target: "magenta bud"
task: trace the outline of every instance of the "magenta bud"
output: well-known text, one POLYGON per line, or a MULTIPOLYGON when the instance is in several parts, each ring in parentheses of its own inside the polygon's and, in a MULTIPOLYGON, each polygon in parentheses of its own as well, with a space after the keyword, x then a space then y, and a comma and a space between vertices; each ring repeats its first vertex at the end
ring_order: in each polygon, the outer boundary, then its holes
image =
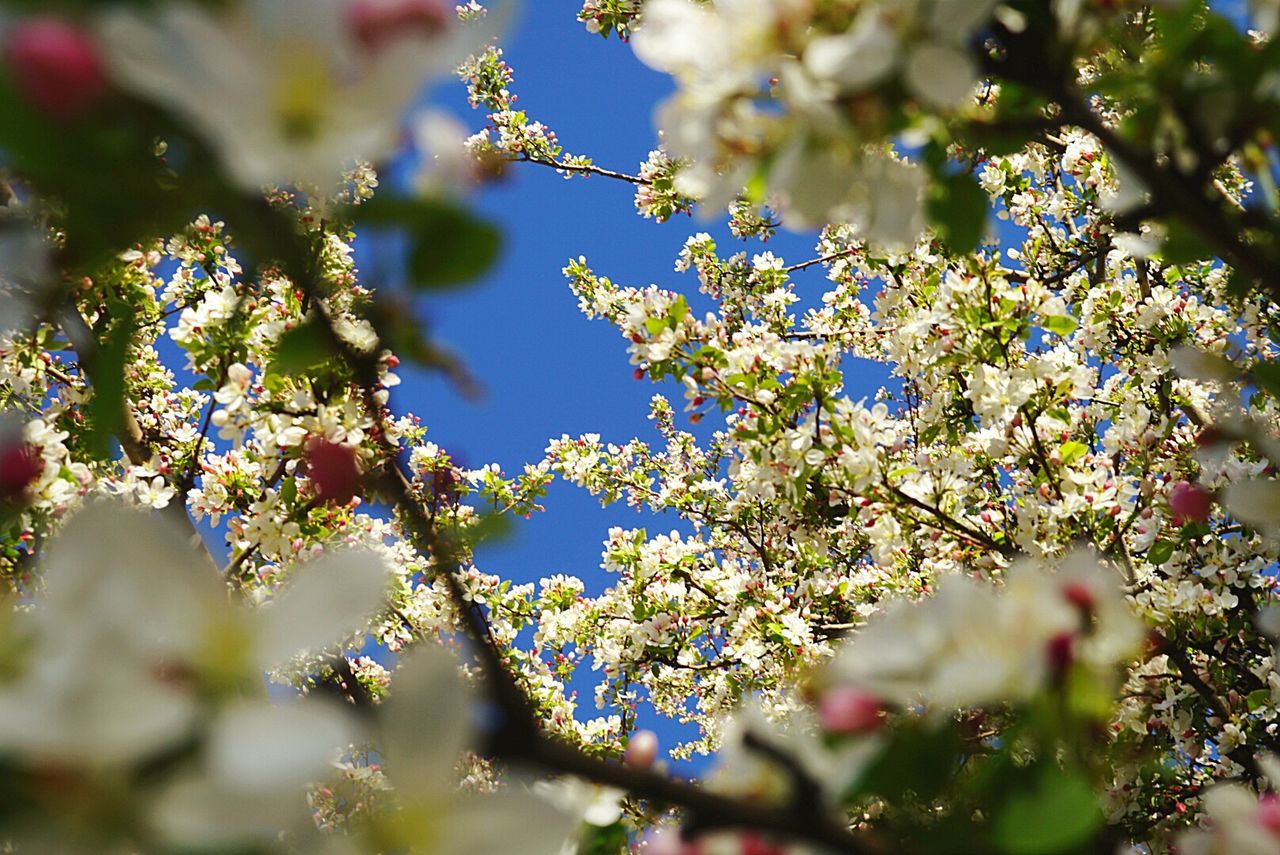
POLYGON ((1203 487, 1183 479, 1175 483, 1169 493, 1169 503, 1174 515, 1174 522, 1180 525, 1187 522, 1203 522, 1207 520, 1213 505, 1213 498, 1211 493, 1203 487))
POLYGON ((838 687, 825 693, 820 700, 818 707, 818 717, 823 728, 832 733, 848 734, 865 733, 879 728, 883 723, 883 706, 879 698, 859 688, 853 687, 838 687))
POLYGON ((19 92, 32 104, 55 119, 72 119, 84 112, 100 99, 107 89, 105 66, 97 45, 84 30, 69 22, 53 16, 41 16, 24 19, 13 26, 4 37, 4 59, 19 92))

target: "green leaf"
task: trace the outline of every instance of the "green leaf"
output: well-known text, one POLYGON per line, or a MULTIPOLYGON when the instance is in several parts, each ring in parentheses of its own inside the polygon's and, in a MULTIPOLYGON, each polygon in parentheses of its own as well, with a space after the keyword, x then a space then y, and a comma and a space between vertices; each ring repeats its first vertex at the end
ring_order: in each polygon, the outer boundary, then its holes
POLYGON ((1263 688, 1251 692, 1247 697, 1247 701, 1248 709, 1252 712, 1270 704, 1271 700, 1271 693, 1269 689, 1263 688))
POLYGON ((909 793, 922 800, 928 800, 943 792, 952 781, 958 768, 957 762, 963 751, 962 741, 953 728, 945 726, 934 728, 921 725, 901 728, 892 734, 892 740, 868 766, 863 776, 855 782, 846 796, 852 799, 869 794, 876 794, 891 802, 903 799, 909 793))
POLYGON ((1259 361, 1251 368, 1250 373, 1258 386, 1274 397, 1280 398, 1280 363, 1269 361, 1259 361))
POLYGON ((1069 335, 1078 327, 1078 323, 1074 318, 1067 316, 1055 315, 1043 319, 1041 326, 1046 330, 1059 336, 1064 337, 1069 335))
POLYGON ((514 534, 514 529, 512 521, 508 515, 497 513, 488 513, 480 516, 474 523, 462 531, 463 539, 468 546, 473 548, 482 543, 493 543, 506 540, 514 534))
POLYGON ((1147 553, 1146 559, 1148 563, 1158 566, 1167 562, 1172 556, 1175 550, 1176 546, 1172 541, 1160 540, 1154 543, 1150 548, 1147 553))
POLYGON ((1088 447, 1083 443, 1072 440, 1064 443, 1059 447, 1059 452, 1063 465, 1068 465, 1084 456, 1088 451, 1088 447))
POLYGON ((1012 855, 1050 855, 1070 850, 1085 844, 1103 823, 1093 788, 1079 773, 1046 766, 1032 788, 1015 791, 996 816, 993 838, 1001 850, 1012 855))
POLYGON ((1215 255, 1213 248, 1201 238, 1196 230, 1184 221, 1179 219, 1170 219, 1167 224, 1167 234, 1160 251, 1161 258, 1165 263, 1182 264, 1213 259, 1215 255))
POLYGON ((580 844, 577 851, 583 855, 619 855, 628 851, 628 834, 626 826, 619 821, 608 826, 600 827, 584 824, 580 844))
POLYGON ((271 365, 273 371, 283 374, 301 374, 322 367, 335 356, 332 345, 327 333, 314 320, 308 319, 301 324, 285 332, 278 341, 275 355, 271 365))
POLYGON ((988 201, 986 194, 973 176, 967 173, 936 176, 930 188, 928 203, 929 216, 943 240, 953 252, 962 254, 971 252, 977 248, 985 229, 988 201))
POLYGON ((670 308, 668 318, 673 328, 678 327, 679 325, 689 313, 689 306, 687 301, 683 295, 679 295, 673 302, 670 308))
POLYGON ((280 492, 280 497, 286 507, 292 507, 297 500, 298 492, 298 486, 296 478, 287 478, 282 481, 280 492))
POLYGON ((94 391, 90 404, 91 426, 87 442, 90 453, 101 460, 111 457, 111 439, 122 428, 125 413, 126 369, 128 354, 136 327, 136 321, 132 306, 123 305, 124 314, 116 319, 104 337, 94 360, 92 376, 94 391))
POLYGON ((501 234, 496 227, 473 216, 461 208, 432 200, 380 197, 353 210, 356 222, 378 227, 400 227, 411 242, 408 265, 413 285, 420 288, 435 288, 463 283, 476 278, 489 269, 497 259, 501 248, 501 234))

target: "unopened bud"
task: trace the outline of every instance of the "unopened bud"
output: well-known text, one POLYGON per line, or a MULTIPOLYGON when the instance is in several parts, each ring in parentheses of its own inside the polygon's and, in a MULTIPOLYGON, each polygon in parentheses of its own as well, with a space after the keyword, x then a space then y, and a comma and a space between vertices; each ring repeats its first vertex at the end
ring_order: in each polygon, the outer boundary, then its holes
POLYGON ((819 720, 823 728, 830 733, 849 734, 865 733, 879 728, 883 722, 883 705, 877 697, 859 688, 853 687, 838 687, 824 694, 819 702, 818 711, 819 720))
POLYGON ((23 441, 16 441, 0 447, 0 503, 21 503, 25 498, 28 490, 44 472, 44 461, 36 448, 23 441))
POLYGON ((38 16, 20 21, 11 28, 4 38, 4 59, 18 90, 31 104, 56 119, 72 119, 90 108, 107 90, 107 80, 104 65, 97 46, 85 31, 69 22, 55 16, 38 16))
POLYGON ((1174 484, 1169 494, 1169 503, 1174 515, 1174 522, 1179 525, 1189 522, 1203 522, 1207 520, 1213 505, 1213 499, 1211 493, 1200 485, 1183 480, 1174 484))
POLYGON ((307 475, 317 500, 330 501, 343 505, 351 503, 362 486, 363 478, 357 460, 357 453, 354 447, 331 442, 321 437, 310 441, 306 447, 307 475))
POLYGON ((430 38, 440 33, 448 26, 451 12, 448 4, 440 0, 351 0, 345 11, 346 24, 353 39, 371 53, 379 52, 398 39, 416 35, 430 38))
POLYGON ((659 749, 659 740, 657 734, 650 730, 638 730, 631 737, 625 750, 624 760, 628 765, 640 768, 650 768, 656 760, 659 749))
POLYGON ((1072 632, 1061 632, 1050 638, 1046 645, 1045 653, 1054 683, 1060 682, 1075 660, 1075 654, 1076 634, 1072 632))

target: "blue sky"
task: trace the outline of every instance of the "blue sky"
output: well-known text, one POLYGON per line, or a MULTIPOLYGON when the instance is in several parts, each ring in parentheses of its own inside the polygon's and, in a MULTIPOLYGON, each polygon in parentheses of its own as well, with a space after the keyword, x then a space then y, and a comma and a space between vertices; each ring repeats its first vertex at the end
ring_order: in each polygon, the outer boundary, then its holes
MULTIPOLYGON (((619 444, 635 437, 658 439, 646 417, 651 396, 657 391, 681 401, 682 391, 675 383, 635 382, 623 339, 611 325, 582 316, 560 270, 568 259, 584 254, 595 270, 625 285, 657 284, 686 293, 696 309, 710 305, 698 296, 695 276, 673 273, 673 261, 690 233, 712 231, 724 251, 768 249, 798 261, 812 257, 814 237, 780 234, 766 246, 733 240, 720 219, 705 223, 682 216, 662 225, 640 218, 633 208, 631 185, 599 177, 569 180, 544 167, 516 163, 504 180, 479 191, 469 200, 475 210, 502 226, 507 246, 501 263, 480 282, 455 292, 423 298, 418 306, 433 335, 452 346, 488 391, 481 402, 466 401, 440 379, 407 369, 400 372, 407 382, 397 393, 400 405, 422 416, 434 441, 463 456, 468 466, 497 461, 508 473, 541 458, 549 438, 593 432, 619 444)), ((673 90, 669 78, 639 64, 626 44, 589 35, 574 18, 575 3, 525 4, 522 16, 501 43, 516 76, 517 105, 556 131, 566 151, 591 155, 599 165, 634 173, 657 139, 651 116, 657 103, 673 90)), ((522 582, 560 571, 581 576, 596 590, 604 581, 598 569, 600 546, 609 526, 647 524, 626 508, 600 509, 596 501, 578 489, 558 484, 547 502, 547 513, 519 525, 513 539, 484 553, 484 568, 522 582)), ((483 114, 468 109, 459 84, 433 100, 452 105, 473 129, 483 125, 483 114)), ((811 272, 806 297, 816 301, 825 289, 820 269, 811 272)), ((671 517, 657 522, 667 530, 678 523, 671 517)))
MULTIPOLYGON (((597 432, 605 442, 661 441, 647 418, 651 396, 665 393, 681 412, 684 394, 678 384, 634 380, 624 340, 613 326, 582 315, 561 271, 567 260, 584 254, 596 271, 626 285, 655 284, 684 293, 699 314, 712 306, 698 291, 696 275, 674 273, 673 262, 689 234, 705 230, 714 235, 722 253, 772 251, 792 263, 813 258, 816 235, 780 232, 766 244, 740 242, 728 233, 723 215, 707 222, 682 216, 662 225, 642 218, 634 211, 632 185, 599 177, 566 179, 548 168, 516 163, 503 180, 477 190, 464 203, 502 228, 506 246, 501 260, 484 278, 467 286, 422 297, 414 307, 433 339, 450 346, 486 390, 481 400, 466 399, 438 375, 404 364, 397 371, 404 381, 391 398, 393 408, 420 416, 431 439, 472 468, 493 462, 510 474, 542 458, 549 439, 597 432)), ((653 108, 675 88, 668 77, 644 67, 625 44, 591 35, 575 20, 575 0, 528 2, 500 43, 514 71, 518 106, 554 130, 567 152, 589 155, 600 165, 633 174, 657 142, 653 108)), ((544 503, 546 512, 515 523, 509 537, 480 546, 476 562, 483 570, 523 584, 560 572, 582 578, 590 595, 602 592, 612 580, 600 567, 602 544, 611 526, 646 527, 651 533, 690 529, 678 517, 637 512, 621 504, 605 508, 583 490, 557 480, 544 503)), ((394 239, 357 238, 357 262, 372 287, 393 276, 399 253, 394 239)), ((426 101, 449 108, 474 131, 484 126, 484 116, 467 105, 464 85, 455 82, 435 87, 426 101)), ((845 370, 851 398, 871 396, 885 377, 884 368, 845 370)), ((820 267, 797 274, 801 307, 818 303, 828 284, 820 267)), ((641 725, 656 729, 667 747, 694 732, 641 710, 641 725)), ((584 667, 577 688, 580 719, 597 715, 591 694, 597 675, 584 667)), ((157 345, 180 379, 190 381, 177 348, 165 339, 157 345)), ((696 428, 678 414, 677 425, 704 438, 723 423, 714 411, 696 428)), ((225 551, 221 533, 202 526, 215 555, 225 551)))
MULTIPOLYGON (((545 167, 518 163, 501 182, 479 190, 468 200, 474 210, 501 225, 507 241, 503 259, 485 279, 455 292, 425 296, 417 305, 433 336, 453 347, 486 389, 481 401, 466 400, 440 378, 403 366, 394 404, 421 416, 433 441, 461 456, 468 467, 496 461, 509 474, 542 457, 549 438, 598 432, 604 441, 659 440, 647 418, 650 396, 659 391, 680 402, 683 392, 676 384, 634 380, 624 341, 612 325, 582 316, 560 270, 568 259, 584 254, 597 271, 625 285, 659 284, 688 294, 696 310, 710 304, 697 296, 697 277, 673 272, 673 262, 688 235, 705 229, 716 236, 723 252, 771 250, 797 262, 813 256, 814 235, 778 235, 766 245, 741 243, 729 235, 722 217, 709 223, 681 217, 662 225, 640 218, 634 210, 631 185, 598 177, 568 181, 545 167)), ((525 3, 522 15, 501 43, 514 72, 518 106, 554 130, 566 151, 590 155, 600 165, 633 174, 657 140, 651 116, 657 103, 674 89, 669 78, 638 63, 627 45, 588 34, 575 19, 575 2, 525 3)), ((602 542, 610 526, 647 527, 650 532, 687 528, 675 517, 640 514, 619 504, 605 509, 583 490, 557 481, 545 502, 546 512, 517 523, 509 539, 480 547, 477 563, 482 569, 522 583, 561 572, 583 578, 589 594, 601 592, 611 580, 599 567, 602 542)), ((449 105, 473 130, 483 126, 484 116, 468 107, 461 83, 435 92, 432 103, 449 105)), ((826 289, 821 269, 813 269, 804 283, 804 302, 817 301, 826 289)), ((668 747, 687 730, 646 715, 641 722, 658 730, 668 747)), ((597 674, 577 682, 581 718, 596 715, 589 688, 597 674)), ((696 432, 705 436, 719 419, 712 414, 696 432)), ((376 266, 385 260, 358 255, 361 265, 376 266)), ((853 395, 872 394, 871 385, 853 395)))

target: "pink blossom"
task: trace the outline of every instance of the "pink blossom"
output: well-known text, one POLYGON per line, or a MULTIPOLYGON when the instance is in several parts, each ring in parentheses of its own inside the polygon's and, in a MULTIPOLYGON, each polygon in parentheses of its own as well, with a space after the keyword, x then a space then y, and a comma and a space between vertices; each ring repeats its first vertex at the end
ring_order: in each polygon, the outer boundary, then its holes
POLYGON ((864 690, 854 687, 838 687, 824 694, 819 704, 818 713, 821 724, 828 732, 848 734, 867 732, 879 728, 883 722, 883 707, 879 699, 864 690))
POLYGON ((1169 495, 1169 503, 1174 515, 1174 522, 1179 525, 1189 522, 1203 522, 1207 520, 1213 505, 1213 498, 1211 493, 1201 486, 1182 479, 1174 484, 1169 495))
POLYGON ((436 35, 448 26, 450 14, 447 4, 439 0, 354 0, 346 8, 345 21, 355 41, 371 53, 376 53, 395 41, 415 31, 428 37, 436 35))
POLYGON ((44 468, 43 461, 36 450, 24 441, 0 447, 0 502, 12 502, 21 500, 30 486, 40 477, 44 468))
POLYGON ((656 733, 650 730, 638 730, 632 736, 625 750, 624 759, 627 764, 641 768, 650 768, 656 760, 659 748, 659 741, 656 733))
POLYGON ((83 30, 57 17, 41 16, 22 20, 7 33, 4 45, 5 61, 18 89, 27 100, 47 114, 59 120, 75 118, 91 107, 106 92, 107 84, 103 62, 96 44, 83 30))
POLYGON ((315 439, 308 443, 306 450, 307 473, 317 498, 323 501, 330 501, 345 505, 351 502, 362 485, 362 475, 356 457, 356 450, 352 447, 338 444, 322 439, 315 439))

